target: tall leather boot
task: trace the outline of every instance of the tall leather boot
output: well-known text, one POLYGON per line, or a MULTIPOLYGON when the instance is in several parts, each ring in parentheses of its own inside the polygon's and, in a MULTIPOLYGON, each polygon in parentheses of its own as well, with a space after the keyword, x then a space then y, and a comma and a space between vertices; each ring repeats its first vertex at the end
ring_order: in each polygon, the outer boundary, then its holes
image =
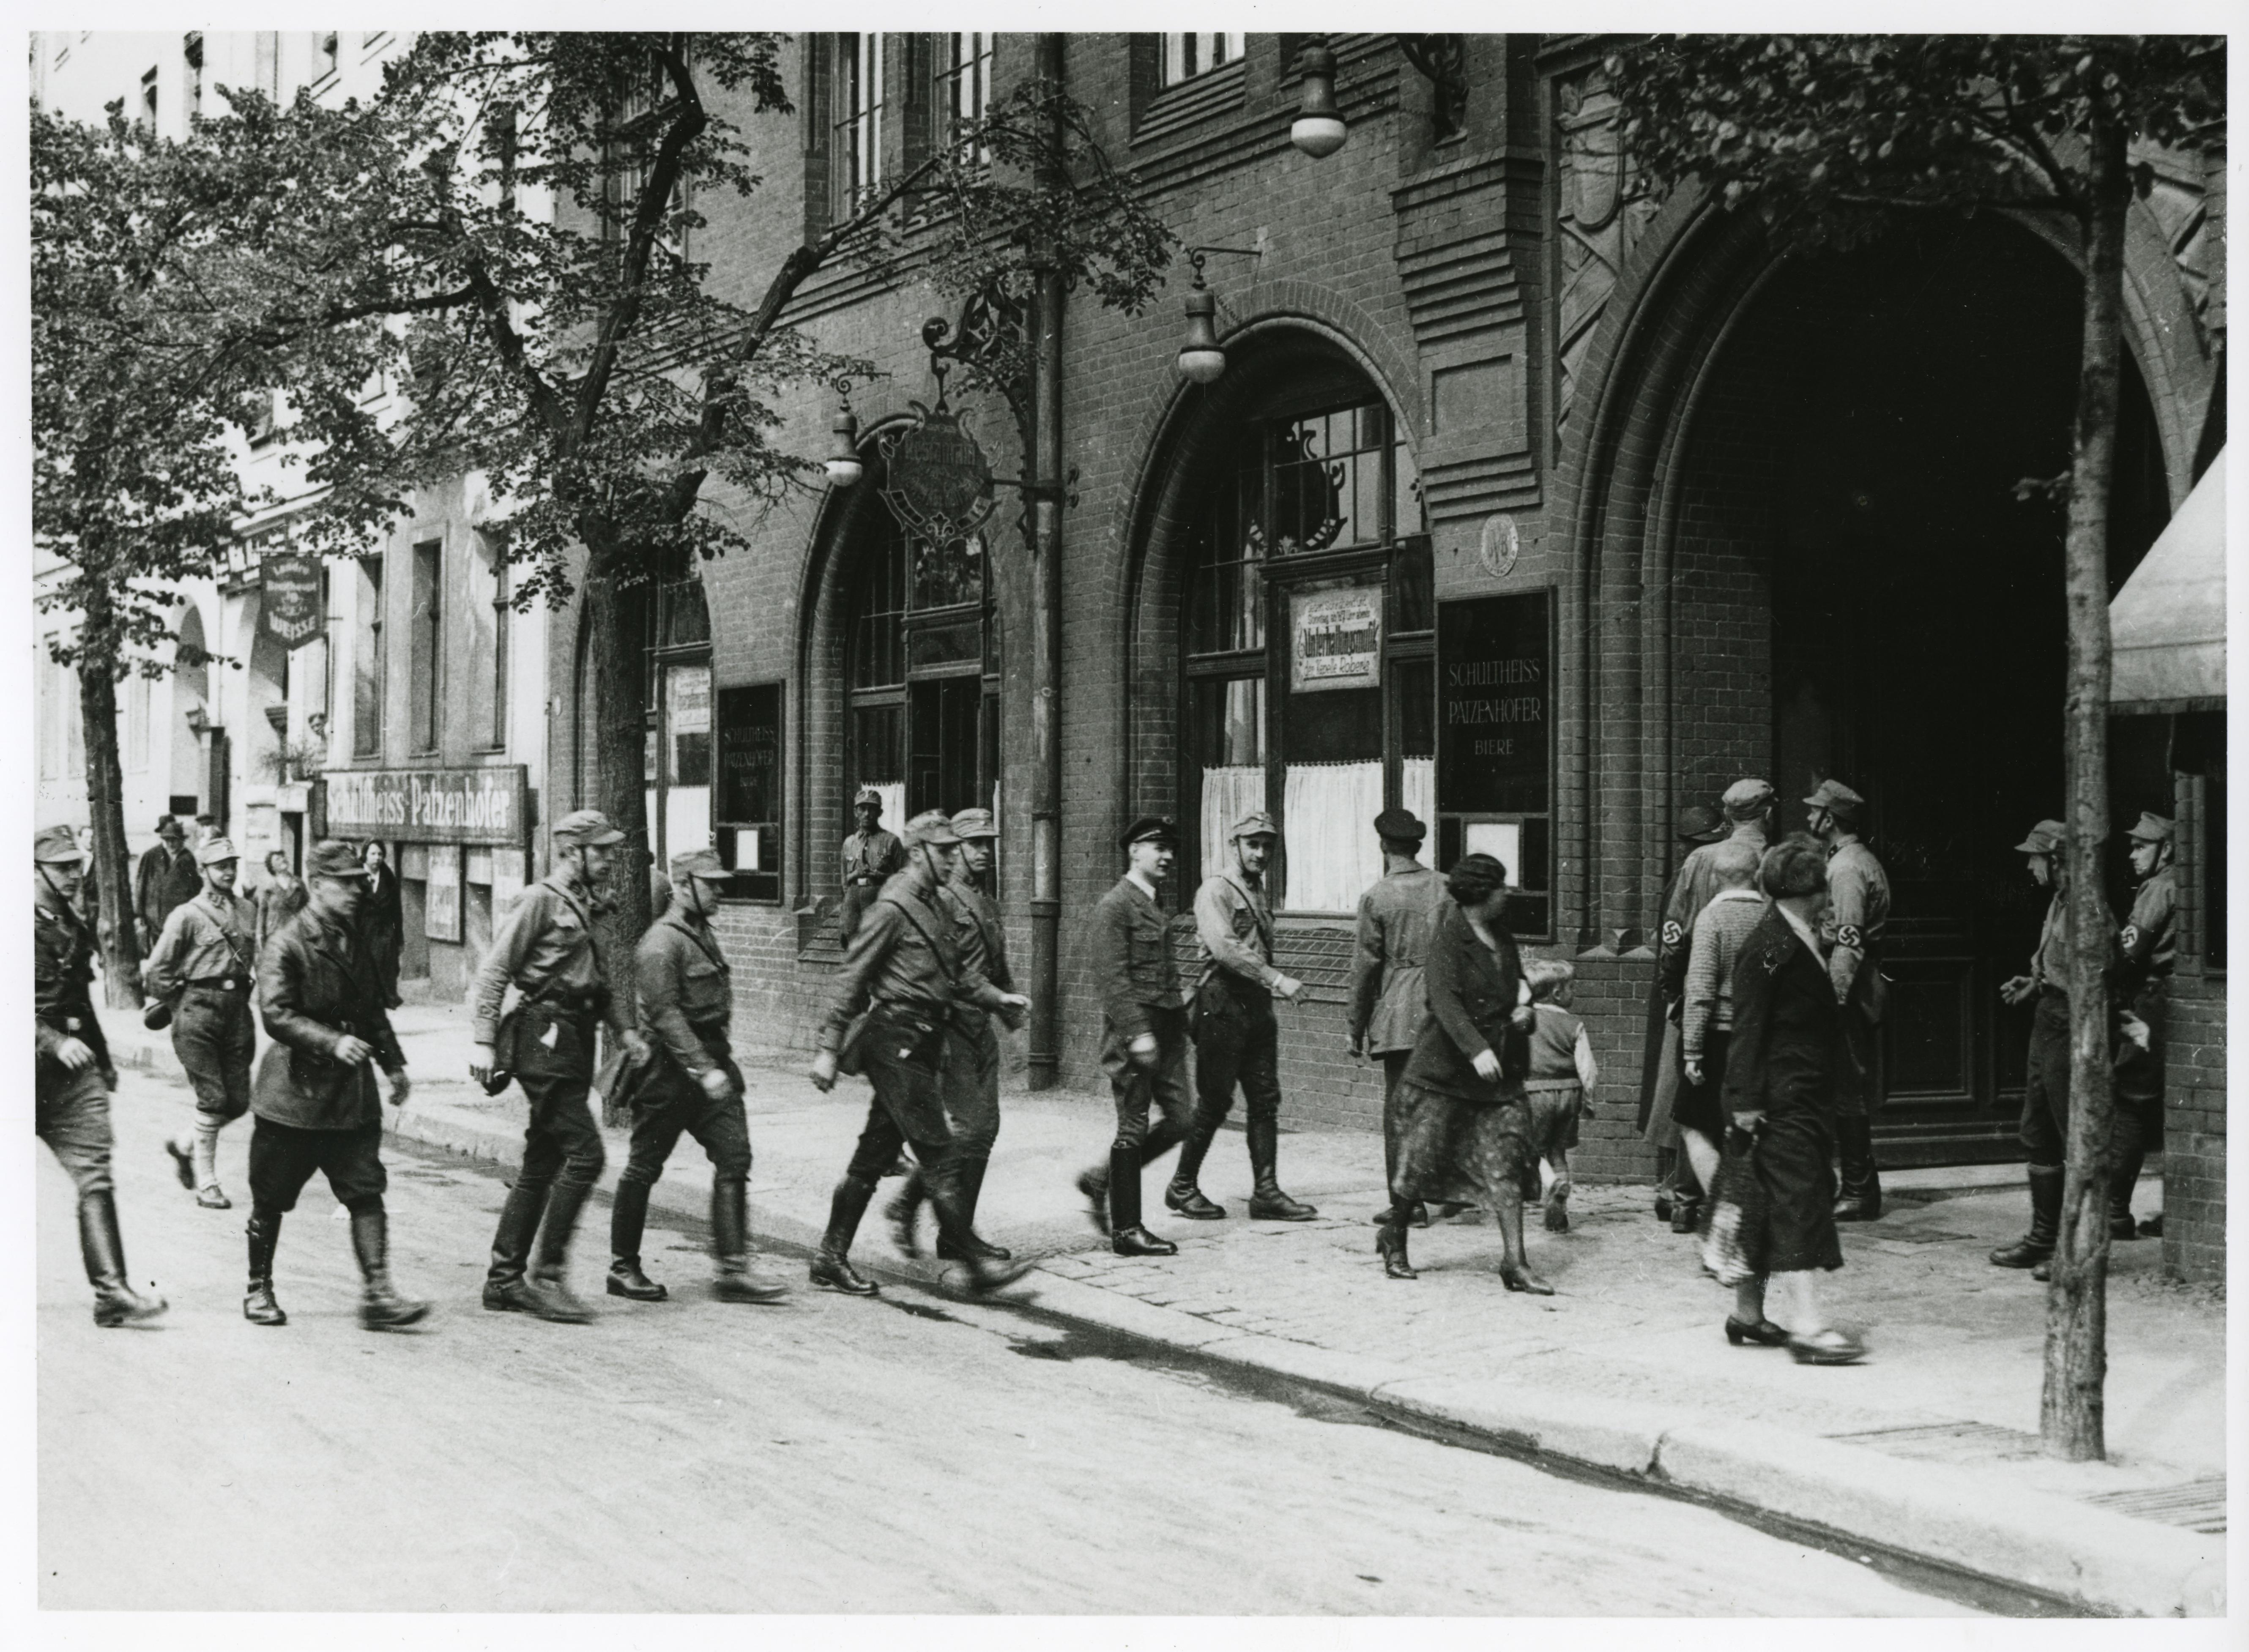
POLYGON ((1317 1218, 1317 1208, 1290 1198, 1277 1184, 1277 1119, 1252 1117, 1246 1123, 1255 1181, 1248 1213, 1253 1219, 1301 1222, 1317 1218))
POLYGON ((169 1305, 161 1296, 136 1293, 128 1284, 113 1191, 106 1190, 81 1195, 78 1207, 83 1261, 95 1295, 93 1316, 97 1326, 110 1327, 144 1323, 163 1313, 169 1305))
POLYGON ((811 1284, 849 1295, 870 1297, 878 1293, 878 1285, 857 1274, 848 1260, 849 1252, 863 1215, 876 1190, 876 1184, 847 1174, 838 1182, 832 1196, 830 1219, 819 1251, 808 1265, 811 1284))
POLYGON ((666 1287, 648 1278, 643 1269, 641 1253, 650 1192, 650 1184, 621 1179, 614 1191, 611 1225, 612 1261, 605 1285, 607 1294, 639 1301, 664 1301, 669 1297, 666 1287))
MULTIPOLYGON (((961 1201, 970 1231, 970 1254, 990 1261, 1003 1262, 1013 1259, 1010 1249, 990 1242, 973 1229, 982 1186, 988 1167, 987 1158, 963 1156, 959 1160, 959 1174, 961 1201)), ((940 1236, 937 1255, 941 1261, 963 1261, 968 1257, 956 1253, 951 1242, 940 1236)))
POLYGON ((545 1209, 548 1194, 547 1187, 527 1188, 519 1182, 510 1188, 495 1232, 487 1279, 483 1289, 483 1306, 495 1311, 529 1311, 523 1292, 532 1244, 545 1209))
POLYGON ((2051 1259, 2057 1242, 2066 1172, 2064 1167, 2029 1167, 2028 1178, 2032 1209, 2031 1226, 2024 1239, 1990 1252, 1989 1259, 1993 1265, 2020 1269, 2032 1268, 2051 1259))
POLYGON ((553 1323, 581 1324, 591 1322, 593 1311, 571 1291, 567 1277, 567 1252, 581 1209, 591 1188, 583 1183, 559 1182, 551 1189, 533 1244, 532 1262, 521 1291, 527 1311, 553 1323))
POLYGON ((1131 1147, 1112 1146, 1107 1187, 1111 1249, 1115 1254, 1128 1256, 1166 1256, 1176 1254, 1177 1246, 1152 1234, 1143 1226, 1140 1153, 1131 1147))
POLYGON ((960 1257, 967 1270, 969 1290, 981 1295, 1021 1277, 1031 1270, 1028 1262, 998 1261, 984 1254, 967 1216, 962 1194, 961 1161, 955 1148, 949 1146, 931 1151, 924 1159, 924 1175, 944 1244, 960 1257))
POLYGON ((1200 1221, 1223 1220, 1228 1214, 1224 1207, 1203 1195, 1198 1185, 1200 1171, 1223 1119, 1217 1117, 1207 1119, 1200 1112, 1180 1146, 1173 1175, 1166 1187, 1164 1197, 1166 1207, 1183 1218, 1200 1221))
POLYGON ((288 1319, 273 1295, 272 1271, 283 1213, 253 1208, 246 1225, 249 1277, 243 1312, 246 1320, 259 1325, 284 1326, 288 1319))
POLYGON ((2145 1160, 2146 1136, 2144 1118, 2135 1104, 2119 1098, 2115 1108, 2111 1140, 2111 1171, 2108 1210, 2111 1241, 2136 1239, 2140 1231, 2130 1212, 2133 1193, 2145 1160))
POLYGON ((1869 1118, 1839 1118, 1836 1122, 1840 1164, 1840 1196, 1833 1208, 1833 1217, 1836 1222, 1862 1222, 1878 1220, 1881 1210, 1881 1196, 1869 1118))
POLYGON ((746 1184, 741 1180, 722 1176, 713 1182, 711 1213, 716 1272, 712 1293, 721 1300, 761 1304, 779 1301, 789 1294, 787 1284, 754 1266, 749 1249, 746 1184))
POLYGON ((387 1213, 380 1204, 351 1211, 350 1226, 354 1253, 363 1277, 363 1295, 359 1318, 363 1327, 372 1331, 395 1331, 418 1323, 430 1313, 431 1304, 402 1298, 393 1287, 388 1263, 387 1213))

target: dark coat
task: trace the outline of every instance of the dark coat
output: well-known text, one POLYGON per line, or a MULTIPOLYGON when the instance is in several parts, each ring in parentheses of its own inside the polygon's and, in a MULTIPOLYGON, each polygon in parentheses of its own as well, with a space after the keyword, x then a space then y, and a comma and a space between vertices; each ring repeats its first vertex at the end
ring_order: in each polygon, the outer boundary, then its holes
POLYGON ((1757 1110, 1771 1113, 1808 1109, 1824 1116, 1833 1113, 1834 1063, 1840 1014, 1826 966, 1800 939, 1778 906, 1774 905, 1742 944, 1732 983, 1734 1020, 1722 1098, 1728 1112, 1757 1110))
POLYGON ((390 1025, 375 963, 362 931, 329 923, 311 905, 296 914, 270 940, 259 960, 258 1002, 270 1043, 260 1063, 251 1107, 259 1117, 305 1129, 353 1129, 380 1122, 381 1112, 375 1066, 394 1072, 404 1068, 403 1057, 390 1025), (332 1051, 347 1033, 374 1045, 375 1063, 357 1069, 333 1058, 332 1051))
POLYGON ((1448 898, 1440 907, 1426 967, 1430 1018, 1422 1029, 1402 1079, 1441 1094, 1475 1102, 1496 1103, 1521 1095, 1521 1081, 1530 1068, 1528 1036, 1511 1022, 1521 997, 1523 967, 1516 941, 1503 926, 1496 930, 1501 945, 1496 953, 1483 945, 1457 903, 1448 898), (1485 1080, 1474 1070, 1474 1057, 1489 1049, 1499 1052, 1503 1077, 1496 1082, 1485 1080))

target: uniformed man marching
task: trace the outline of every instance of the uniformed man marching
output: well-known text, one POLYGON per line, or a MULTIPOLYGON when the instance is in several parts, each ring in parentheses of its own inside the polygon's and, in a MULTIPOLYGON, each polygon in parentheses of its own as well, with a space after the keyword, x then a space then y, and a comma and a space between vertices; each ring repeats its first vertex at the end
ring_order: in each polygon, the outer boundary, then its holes
POLYGON ((117 1077, 89 992, 95 949, 93 937, 74 906, 84 877, 85 855, 67 827, 55 825, 35 834, 34 939, 35 1131, 74 1182, 83 1262, 94 1293, 93 1318, 98 1326, 115 1326, 143 1322, 165 1311, 162 1298, 138 1293, 129 1286, 115 1208, 109 1098, 117 1077))
POLYGON ((251 1001, 255 983, 257 913, 253 905, 236 893, 238 858, 230 841, 222 836, 208 840, 196 850, 205 882, 196 898, 171 911, 147 965, 147 982, 152 995, 169 1011, 173 1047, 195 1092, 196 1112, 192 1144, 173 1139, 166 1143, 181 1182, 205 1208, 231 1208, 216 1173, 216 1149, 221 1128, 249 1110, 255 1039, 251 1001))
MULTIPOLYGON (((1385 875, 1361 897, 1357 917, 1348 1045, 1354 1057, 1376 1057, 1384 1065, 1386 1188, 1395 1177, 1396 1137, 1394 1092, 1427 1015, 1424 967, 1439 910, 1446 895, 1445 878, 1419 860, 1427 827, 1409 809, 1386 809, 1372 823, 1382 851, 1385 875)), ((1408 1214, 1417 1226, 1427 1226, 1426 1205, 1408 1214)), ((1392 1215, 1386 1208, 1374 1218, 1377 1226, 1388 1226, 1392 1215)))
POLYGON ((668 903, 637 946, 636 961, 641 1027, 653 1055, 635 1094, 629 1160, 616 1187, 611 1228, 613 1258, 606 1287, 609 1294, 640 1300, 664 1300, 667 1288, 646 1277, 640 1251, 650 1190, 683 1132, 702 1146, 713 1167, 711 1223, 717 1273, 712 1293, 724 1301, 768 1303, 787 1296, 787 1284, 752 1268, 746 1188, 753 1160, 741 1073, 730 1055, 731 972, 708 921, 726 872, 716 850, 705 848, 672 857, 668 903))
POLYGON ((884 885, 906 864, 906 852, 898 837, 879 825, 884 803, 879 793, 870 788, 861 790, 854 804, 858 827, 843 843, 843 891, 841 922, 843 939, 848 944, 854 936, 866 909, 879 894, 884 885))
POLYGON ((1859 835, 1865 811, 1864 798, 1841 781, 1829 778, 1805 799, 1808 829, 1827 845, 1830 902, 1822 936, 1831 943, 1828 970, 1841 1009, 1835 1063, 1837 1133, 1841 1179, 1833 1215, 1838 1222, 1874 1221, 1881 1214, 1881 1197, 1871 1132, 1883 1099, 1877 1039, 1888 998, 1881 963, 1891 897, 1886 872, 1859 835))
POLYGON ((2067 938, 2067 875, 2063 854, 2067 828, 2058 820, 2039 821, 2016 850, 2024 854, 2033 882, 2053 890, 2029 973, 2000 984, 2000 996, 2011 1007, 2035 1002, 2019 1132, 2026 1154, 2032 1220, 2024 1238, 1991 1252, 1989 1261, 2002 1267, 2038 1269, 2048 1264, 2057 1242, 2063 1197, 2069 1112, 2070 1013, 2067 938))
MULTIPOLYGON (((1001 1042, 993 1024, 995 1015, 1013 1029, 1022 1025, 1020 1011, 990 1012, 979 1006, 959 1005, 946 1029, 941 1063, 941 1094, 959 1162, 963 1204, 972 1233, 989 1159, 1000 1125, 1001 1042)), ((952 828, 961 842, 959 858, 939 895, 954 924, 964 966, 1005 992, 1014 991, 1000 912, 987 888, 999 829, 991 811, 972 807, 952 816, 952 828)), ((918 1171, 914 1171, 886 1211, 900 1249, 910 1256, 918 1252, 915 1231, 927 1189, 918 1171)), ((975 1242, 992 1260, 1008 1261, 1012 1253, 978 1236, 975 1242)), ((940 1240, 939 1259, 965 1261, 940 1240)))
POLYGON ((526 1311, 558 1323, 585 1323, 593 1316, 567 1287, 567 1250, 581 1209, 605 1164, 603 1144, 588 1099, 594 1073, 595 1031, 604 1022, 636 1066, 648 1059, 648 1047, 610 990, 594 935, 595 914, 616 845, 625 838, 599 810, 580 809, 555 826, 554 868, 517 900, 478 969, 474 985, 472 1077, 481 1084, 501 1064, 522 1084, 530 1109, 523 1160, 498 1223, 483 1300, 489 1311, 526 1311), (511 984, 521 993, 501 1050, 501 1003, 511 984))
POLYGON ((391 1331, 420 1322, 430 1304, 399 1298, 389 1278, 386 1205, 387 1174, 379 1156, 382 1124, 374 1069, 388 1074, 391 1105, 402 1106, 410 1091, 404 1059, 390 1025, 381 969, 358 925, 368 872, 346 843, 331 840, 317 844, 307 860, 308 903, 275 934, 258 960, 258 1009, 270 1042, 258 1070, 249 1170, 252 1209, 246 1229, 250 1280, 243 1312, 251 1323, 279 1327, 287 1322, 274 1294, 273 1264, 283 1220, 315 1171, 324 1174, 335 1198, 349 1213, 352 1242, 364 1282, 360 1321, 368 1330, 391 1331))
POLYGON ((1027 1009, 1028 999, 994 985, 963 959, 954 924, 939 893, 957 861, 959 840, 946 816, 932 809, 906 823, 906 864, 868 908, 847 954, 810 1074, 816 1088, 832 1090, 846 1043, 873 1085, 874 1098, 857 1146, 832 1196, 829 1225, 809 1272, 814 1284, 854 1295, 875 1295, 877 1287, 850 1268, 849 1250, 879 1178, 896 1160, 902 1144, 911 1146, 948 1251, 963 1258, 972 1290, 987 1291, 1021 1277, 1029 1264, 998 1262, 973 1234, 963 1196, 959 1157, 945 1113, 940 1069, 946 1032, 957 1013, 975 1007, 1001 1012, 1027 1009))
POLYGON ((1275 995, 1294 1002, 1303 986, 1273 966, 1274 923, 1262 878, 1280 835, 1270 816, 1261 812, 1244 816, 1233 831, 1234 864, 1206 878, 1193 905, 1202 967, 1197 990, 1196 1116, 1165 1197, 1167 1207, 1189 1220, 1221 1220, 1226 1210, 1201 1194, 1196 1181, 1202 1161, 1231 1108, 1237 1081, 1246 1100, 1247 1143, 1255 1180, 1248 1212, 1253 1219, 1299 1222, 1315 1219, 1317 1209, 1290 1197, 1277 1184, 1277 1118, 1282 1097, 1278 1072, 1278 1027, 1272 1003, 1275 995))
POLYGON ((2118 936, 2115 998, 2137 1022, 2119 1038, 2115 1072, 2115 1102, 2110 1222, 2111 1239, 2160 1236, 2162 1216, 2136 1227, 2131 1214, 2131 1197, 2145 1157, 2149 1139, 2163 1129, 2168 992, 2175 964, 2177 894, 2172 861, 2175 844, 2174 822, 2145 810, 2129 832, 2131 864, 2140 881, 2127 922, 2118 936))
POLYGON ((1090 940, 1092 972, 1104 1006, 1102 1066, 1111 1084, 1118 1125, 1106 1163, 1080 1174, 1076 1186, 1088 1200, 1092 1220, 1118 1256, 1173 1256, 1178 1247, 1148 1231, 1142 1223, 1142 1173, 1148 1163, 1186 1138, 1194 1113, 1185 1073, 1189 1040, 1185 1002, 1158 891, 1169 878, 1176 857, 1177 830, 1169 818, 1150 816, 1135 820, 1120 840, 1129 857, 1128 871, 1094 908, 1090 940), (1151 1101, 1159 1115, 1151 1127, 1151 1101))

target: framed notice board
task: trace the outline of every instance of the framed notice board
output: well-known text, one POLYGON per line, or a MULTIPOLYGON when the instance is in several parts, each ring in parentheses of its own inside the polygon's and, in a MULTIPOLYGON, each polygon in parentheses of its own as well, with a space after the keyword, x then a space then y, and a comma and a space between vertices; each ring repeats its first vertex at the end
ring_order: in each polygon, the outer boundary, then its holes
POLYGON ((1555 760, 1554 605, 1551 587, 1516 593, 1440 602, 1437 645, 1439 864, 1447 868, 1469 852, 1494 852, 1508 867, 1510 885, 1522 891, 1510 905, 1510 926, 1525 939, 1551 935, 1553 764, 1555 760))
POLYGON ((732 873, 726 891, 728 897, 777 904, 781 900, 785 775, 783 755, 784 685, 775 682, 719 689, 717 695, 717 755, 713 823, 718 851, 732 873))

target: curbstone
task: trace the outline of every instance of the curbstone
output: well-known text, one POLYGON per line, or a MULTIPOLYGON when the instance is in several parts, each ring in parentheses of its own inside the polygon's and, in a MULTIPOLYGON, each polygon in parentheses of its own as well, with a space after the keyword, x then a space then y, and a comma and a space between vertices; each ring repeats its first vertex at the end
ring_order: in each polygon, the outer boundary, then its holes
POLYGON ((2122 1517, 2088 1504, 2000 1483, 1951 1465, 1891 1457, 1860 1447, 1749 1424, 1698 1424, 1666 1430, 1657 1449, 1655 1473, 1674 1485, 2056 1595, 2101 1613, 2166 1617, 2223 1613, 2225 1539, 2122 1517))
POLYGON ((1645 1476, 1653 1473, 1670 1414, 1653 1406, 1612 1400, 1592 1400, 1561 1393, 1537 1391, 1488 1379, 1417 1379, 1383 1386, 1371 1395, 1377 1403, 1489 1436, 1512 1449, 1543 1453, 1622 1473, 1645 1476))

